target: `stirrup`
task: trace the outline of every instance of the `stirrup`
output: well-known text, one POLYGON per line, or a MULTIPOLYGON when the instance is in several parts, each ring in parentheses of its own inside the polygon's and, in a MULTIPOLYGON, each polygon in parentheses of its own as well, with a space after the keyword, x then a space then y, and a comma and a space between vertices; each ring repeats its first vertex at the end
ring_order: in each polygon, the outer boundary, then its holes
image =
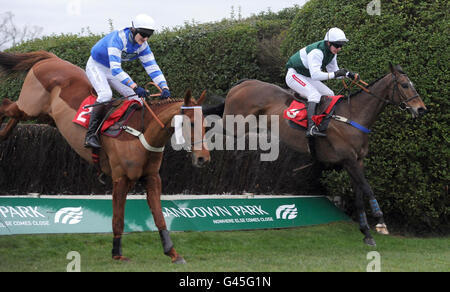
POLYGON ((101 148, 98 137, 95 135, 93 135, 86 138, 85 141, 84 147, 89 148, 101 148))
POLYGON ((306 136, 307 137, 314 137, 312 136, 325 137, 326 135, 326 134, 319 131, 318 127, 315 125, 313 125, 308 131, 307 129, 306 136))

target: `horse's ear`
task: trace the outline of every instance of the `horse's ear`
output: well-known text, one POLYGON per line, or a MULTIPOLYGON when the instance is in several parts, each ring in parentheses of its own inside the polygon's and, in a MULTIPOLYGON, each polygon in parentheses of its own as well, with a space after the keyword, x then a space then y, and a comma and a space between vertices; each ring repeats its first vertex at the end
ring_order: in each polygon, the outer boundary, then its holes
POLYGON ((389 66, 391 73, 395 73, 395 69, 392 63, 390 62, 389 61, 389 66))
POLYGON ((191 89, 187 89, 185 93, 184 100, 184 104, 187 105, 191 103, 191 98, 192 96, 191 89))
POLYGON ((206 97, 206 90, 204 90, 201 95, 199 99, 197 100, 197 104, 200 105, 203 103, 206 97))

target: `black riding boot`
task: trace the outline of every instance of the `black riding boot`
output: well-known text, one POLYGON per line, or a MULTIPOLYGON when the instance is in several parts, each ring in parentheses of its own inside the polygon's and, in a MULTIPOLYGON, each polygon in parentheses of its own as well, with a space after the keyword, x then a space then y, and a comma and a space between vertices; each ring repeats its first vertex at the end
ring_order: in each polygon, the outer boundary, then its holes
POLYGON ((312 121, 312 116, 315 115, 315 114, 317 103, 313 102, 308 102, 307 113, 307 117, 308 127, 306 133, 306 137, 319 136, 323 137, 327 135, 325 133, 321 133, 318 128, 315 124, 313 120, 312 121))
POLYGON ((89 127, 87 132, 86 135, 84 147, 93 148, 101 148, 98 135, 97 134, 97 130, 99 127, 104 117, 106 110, 106 105, 102 104, 100 105, 94 106, 90 116, 89 127))

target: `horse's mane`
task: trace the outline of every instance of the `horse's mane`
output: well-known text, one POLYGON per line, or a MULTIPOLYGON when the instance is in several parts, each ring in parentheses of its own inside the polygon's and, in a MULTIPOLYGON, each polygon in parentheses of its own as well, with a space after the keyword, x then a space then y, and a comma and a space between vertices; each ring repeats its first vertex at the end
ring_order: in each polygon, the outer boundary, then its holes
POLYGON ((161 106, 176 103, 180 102, 184 102, 184 99, 178 98, 168 98, 170 99, 160 100, 155 100, 150 102, 150 106, 161 106))

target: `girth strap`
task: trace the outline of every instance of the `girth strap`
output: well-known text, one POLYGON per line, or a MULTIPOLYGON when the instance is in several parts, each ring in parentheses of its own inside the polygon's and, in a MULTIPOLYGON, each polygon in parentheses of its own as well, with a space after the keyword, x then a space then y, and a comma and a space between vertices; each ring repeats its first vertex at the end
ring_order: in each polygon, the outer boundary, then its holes
POLYGON ((154 147, 148 144, 148 142, 146 141, 143 133, 129 126, 122 126, 121 128, 128 133, 134 136, 138 137, 144 148, 152 152, 163 152, 165 147, 154 147))

